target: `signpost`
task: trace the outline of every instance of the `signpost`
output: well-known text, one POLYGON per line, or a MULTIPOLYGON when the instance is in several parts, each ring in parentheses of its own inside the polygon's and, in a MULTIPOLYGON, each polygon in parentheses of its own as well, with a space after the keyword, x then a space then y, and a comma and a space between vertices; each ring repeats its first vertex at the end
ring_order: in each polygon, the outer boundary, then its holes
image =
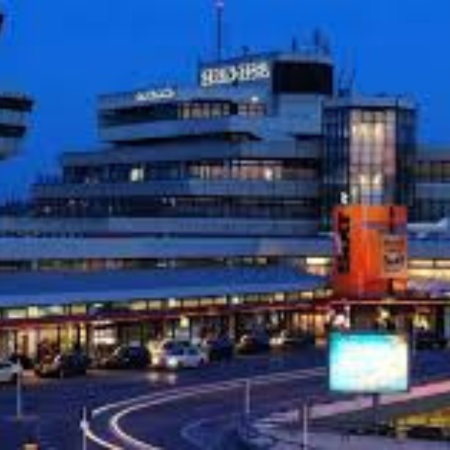
POLYGON ((82 414, 82 418, 80 422, 80 428, 82 432, 82 450, 87 450, 88 448, 88 443, 87 434, 89 427, 88 415, 88 411, 86 407, 83 407, 82 414))

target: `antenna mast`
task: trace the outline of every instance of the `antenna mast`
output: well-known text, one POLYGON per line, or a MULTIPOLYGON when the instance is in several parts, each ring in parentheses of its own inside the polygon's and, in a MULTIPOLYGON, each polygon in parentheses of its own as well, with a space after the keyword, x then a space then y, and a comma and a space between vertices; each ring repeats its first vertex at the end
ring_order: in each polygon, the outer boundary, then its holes
POLYGON ((217 27, 216 34, 216 45, 217 59, 219 62, 222 61, 223 53, 223 22, 224 16, 225 0, 215 0, 216 18, 216 23, 217 27))

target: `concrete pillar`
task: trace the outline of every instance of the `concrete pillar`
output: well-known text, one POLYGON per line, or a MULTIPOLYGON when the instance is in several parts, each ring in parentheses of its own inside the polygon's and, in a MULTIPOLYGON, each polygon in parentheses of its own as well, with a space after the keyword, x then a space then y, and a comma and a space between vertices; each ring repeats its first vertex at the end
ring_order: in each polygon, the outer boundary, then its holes
POLYGON ((450 339, 450 307, 447 306, 443 308, 444 324, 443 328, 444 328, 443 332, 445 340, 446 339, 450 339))
POLYGON ((5 330, 1 330, 0 333, 0 359, 6 359, 9 353, 9 336, 10 332, 5 330))

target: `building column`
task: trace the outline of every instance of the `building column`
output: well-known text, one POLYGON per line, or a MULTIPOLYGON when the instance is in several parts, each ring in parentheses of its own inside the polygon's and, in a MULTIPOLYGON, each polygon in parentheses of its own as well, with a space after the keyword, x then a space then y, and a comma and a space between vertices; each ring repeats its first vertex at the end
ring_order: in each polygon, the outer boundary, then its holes
POLYGON ((88 356, 92 355, 93 353, 94 348, 93 337, 94 339, 93 325, 89 323, 85 323, 85 351, 88 356))
POLYGON ((232 312, 231 312, 228 317, 228 333, 231 338, 235 340, 238 338, 238 332, 239 334, 238 327, 238 313, 232 312))
POLYGON ((450 307, 446 306, 443 309, 444 323, 443 330, 443 334, 445 339, 450 340, 450 307))
POLYGON ((1 330, 0 333, 0 359, 6 359, 9 353, 9 338, 10 332, 5 330, 1 330))

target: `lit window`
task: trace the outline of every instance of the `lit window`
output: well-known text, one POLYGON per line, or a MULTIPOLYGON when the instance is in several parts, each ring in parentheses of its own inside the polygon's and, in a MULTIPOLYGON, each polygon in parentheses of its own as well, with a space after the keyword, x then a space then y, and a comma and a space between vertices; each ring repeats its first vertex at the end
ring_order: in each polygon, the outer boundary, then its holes
POLYGON ((171 308, 177 308, 179 306, 179 302, 174 298, 170 298, 168 301, 168 307, 171 308))
POLYGON ((264 171, 264 177, 266 181, 270 181, 274 180, 275 176, 274 169, 270 168, 265 168, 264 171))
POLYGON ((145 175, 145 173, 144 168, 140 167, 136 167, 131 169, 129 178, 131 182, 140 182, 144 181, 145 175))

